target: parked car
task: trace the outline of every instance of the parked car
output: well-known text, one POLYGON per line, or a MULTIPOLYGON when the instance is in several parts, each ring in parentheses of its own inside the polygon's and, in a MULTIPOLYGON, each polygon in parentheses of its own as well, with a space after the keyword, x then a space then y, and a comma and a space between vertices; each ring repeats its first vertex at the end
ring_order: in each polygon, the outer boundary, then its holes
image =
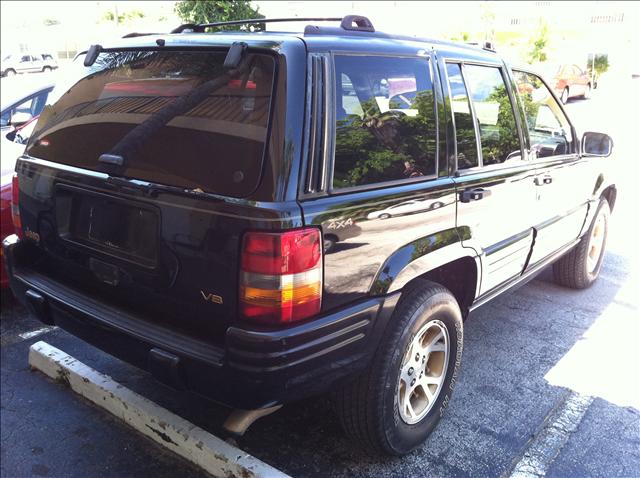
POLYGON ((19 54, 11 53, 2 57, 1 68, 1 76, 5 77, 9 76, 13 76, 19 73, 49 72, 59 67, 52 54, 47 53, 43 54, 35 53, 21 53, 19 54))
MULTIPOLYGON (((49 69, 54 70, 58 68, 58 63, 56 57, 51 53, 41 53, 40 55, 45 63, 46 68, 49 69)), ((43 70, 46 71, 48 70, 43 70)))
MULTIPOLYGON (((11 204, 12 180, 17 159, 24 151, 27 141, 35 126, 37 117, 15 129, 8 132, 3 132, 0 138, 0 155, 2 159, 0 165, 0 240, 4 240, 7 236, 15 233, 12 217, 11 204)), ((8 285, 8 278, 4 261, 4 254, 2 254, 0 268, 0 288, 5 289, 8 285)))
POLYGON ((555 92, 564 105, 571 98, 577 97, 588 98, 592 89, 591 77, 577 65, 560 65, 557 69, 552 80, 552 84, 555 92))
POLYGON ((32 78, 14 78, 3 80, 2 87, 0 90, 0 133, 4 135, 9 131, 28 122, 41 113, 54 86, 54 81, 49 78, 44 79, 42 78, 34 77, 32 78))
POLYGON ((361 228, 354 219, 350 217, 345 218, 337 217, 339 218, 333 217, 322 224, 322 228, 324 232, 323 237, 323 249, 326 254, 335 251, 337 243, 342 242, 360 235, 362 231, 361 228))
POLYGON ((59 89, 61 95, 43 113, 16 168, 16 233, 3 241, 13 292, 45 324, 55 324, 106 351, 144 369, 174 388, 192 390, 239 410, 226 428, 241 434, 253 420, 285 404, 330 391, 345 430, 356 442, 380 453, 402 455, 421 445, 445 412, 460 374, 465 320, 474 309, 531 278, 552 263, 556 281, 569 287, 586 288, 597 279, 603 262, 610 212, 615 203, 611 137, 589 131, 581 139, 547 83, 527 68, 510 68, 496 52, 478 47, 379 33, 366 17, 347 16, 338 27, 309 25, 303 33, 205 32, 206 25, 185 25, 166 35, 148 34, 94 46, 82 54, 77 78, 59 89), (361 218, 417 197, 443 202, 436 215, 431 209, 361 227, 357 246, 345 254, 323 254, 323 239, 330 234, 329 221, 361 218))
POLYGON ((414 199, 372 212, 367 215, 367 219, 386 219, 397 216, 412 214, 425 211, 438 209, 445 205, 441 200, 435 199, 414 199))

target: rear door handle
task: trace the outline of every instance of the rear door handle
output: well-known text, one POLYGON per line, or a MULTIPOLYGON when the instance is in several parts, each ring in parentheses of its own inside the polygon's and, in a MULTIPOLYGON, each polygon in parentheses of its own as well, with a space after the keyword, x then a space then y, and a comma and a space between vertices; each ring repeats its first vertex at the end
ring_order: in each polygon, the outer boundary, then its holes
POLYGON ((491 195, 491 191, 487 189, 479 188, 474 189, 466 190, 461 193, 461 202, 466 203, 473 201, 477 201, 482 199, 491 195))
POLYGON ((534 179, 535 184, 539 186, 551 184, 553 182, 553 178, 548 175, 546 175, 541 178, 539 176, 534 179))

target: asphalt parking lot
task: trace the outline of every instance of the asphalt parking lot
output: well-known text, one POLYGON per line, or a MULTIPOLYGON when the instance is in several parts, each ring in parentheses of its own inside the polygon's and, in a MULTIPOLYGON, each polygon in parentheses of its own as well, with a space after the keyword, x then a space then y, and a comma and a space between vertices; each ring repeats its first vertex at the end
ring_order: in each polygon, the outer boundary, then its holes
MULTIPOLYGON (((640 355, 639 272, 636 239, 640 231, 638 210, 632 181, 638 177, 637 155, 632 155, 638 130, 638 80, 622 84, 603 85, 589 101, 572 101, 567 108, 581 130, 602 130, 613 135, 621 173, 618 203, 613 215, 607 254, 599 282, 586 291, 572 291, 553 284, 549 269, 527 285, 497 299, 472 314, 466 325, 462 373, 448 413, 423 447, 407 457, 396 459, 368 456, 344 436, 326 398, 289 406, 257 422, 238 445, 249 453, 295 477, 336 476, 352 477, 463 476, 510 476, 526 458, 540 456, 547 476, 640 476, 640 355), (557 420, 563 410, 578 399, 582 412, 557 420), (562 438, 553 442, 545 439, 554 433, 562 438)), ((25 339, 24 334, 44 327, 24 310, 3 297, 1 319, 1 447, 0 466, 2 476, 97 477, 133 476, 146 477, 202 476, 199 471, 58 384, 29 369, 27 361, 28 346, 41 339, 46 341, 216 435, 229 411, 195 395, 171 391, 140 371, 106 355, 56 328, 25 339)))

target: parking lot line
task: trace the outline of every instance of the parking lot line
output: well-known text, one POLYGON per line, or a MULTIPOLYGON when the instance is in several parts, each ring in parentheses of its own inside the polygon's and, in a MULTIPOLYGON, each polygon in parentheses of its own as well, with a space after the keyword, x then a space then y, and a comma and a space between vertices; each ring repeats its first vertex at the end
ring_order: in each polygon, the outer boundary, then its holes
POLYGON ((568 440, 571 433, 575 432, 589 407, 593 401, 593 397, 578 394, 573 392, 549 416, 544 426, 540 431, 531 441, 524 452, 521 459, 515 464, 509 478, 534 478, 544 476, 555 459, 568 440))
POLYGON ((32 338, 37 336, 57 329, 59 327, 53 326, 47 326, 35 330, 19 334, 19 337, 23 340, 31 339, 32 338))
POLYGON ((122 420, 130 426, 214 476, 235 477, 261 477, 286 478, 287 475, 178 416, 116 382, 108 376, 96 371, 60 350, 43 341, 39 341, 31 346, 29 352, 29 365, 46 375, 67 385, 74 391, 122 420))

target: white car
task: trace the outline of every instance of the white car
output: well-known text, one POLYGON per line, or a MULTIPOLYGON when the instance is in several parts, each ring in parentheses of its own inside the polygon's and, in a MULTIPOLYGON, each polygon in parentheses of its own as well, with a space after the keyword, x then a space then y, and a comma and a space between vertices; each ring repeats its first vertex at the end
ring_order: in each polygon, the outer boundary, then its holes
POLYGON ((1 75, 3 77, 12 76, 21 73, 49 72, 59 67, 52 54, 48 53, 41 54, 37 53, 26 53, 14 54, 13 53, 2 56, 1 75))
POLYGON ((380 210, 369 213, 366 219, 386 219, 391 217, 417 213, 419 212, 438 209, 446 204, 439 200, 431 200, 423 199, 421 200, 411 200, 380 210))

